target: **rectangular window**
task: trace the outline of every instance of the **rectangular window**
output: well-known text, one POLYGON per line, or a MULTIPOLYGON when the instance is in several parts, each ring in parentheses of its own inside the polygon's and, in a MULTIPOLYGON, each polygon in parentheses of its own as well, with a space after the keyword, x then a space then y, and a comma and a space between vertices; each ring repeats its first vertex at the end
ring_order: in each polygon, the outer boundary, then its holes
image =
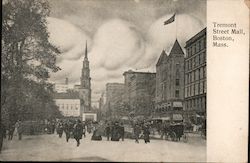
POLYGON ((204 52, 203 55, 203 61, 205 64, 206 60, 206 52, 204 52))
POLYGON ((206 78, 206 67, 203 67, 203 77, 206 78))
POLYGON ((199 93, 199 84, 197 82, 195 85, 195 95, 198 95, 199 93))
POLYGON ((200 53, 200 63, 201 65, 204 61, 203 56, 204 58, 203 53, 200 53))
POLYGON ((199 55, 198 55, 195 57, 196 61, 196 66, 199 66, 199 55))
POLYGON ((187 96, 187 87, 185 87, 185 99, 187 96))
POLYGON ((199 80, 199 69, 197 69, 196 72, 196 80, 199 80))
POLYGON ((192 84, 190 88, 191 90, 190 89, 191 93, 190 95, 193 96, 193 85, 192 84))
POLYGON ((192 74, 193 78, 193 81, 195 81, 195 71, 192 72, 193 76, 192 74))
POLYGON ((200 92, 198 93, 202 94, 203 92, 203 82, 200 82, 200 89, 199 87, 200 92))
POLYGON ((196 52, 199 52, 199 46, 200 42, 196 43, 196 52))
POLYGON ((201 50, 204 49, 204 39, 201 39, 201 50))
POLYGON ((205 94, 207 89, 206 85, 206 81, 204 81, 204 92, 205 94))
POLYGON ((178 79, 176 79, 176 86, 179 86, 180 84, 180 80, 178 79))
POLYGON ((199 42, 199 51, 202 50, 201 45, 201 39, 199 42))
POLYGON ((190 72, 189 76, 190 74, 190 82, 188 83, 192 83, 192 72, 190 72))
POLYGON ((203 79, 203 67, 201 67, 199 71, 200 71, 200 79, 203 79))
POLYGON ((176 90, 175 93, 175 97, 178 98, 179 98, 179 90, 176 90))

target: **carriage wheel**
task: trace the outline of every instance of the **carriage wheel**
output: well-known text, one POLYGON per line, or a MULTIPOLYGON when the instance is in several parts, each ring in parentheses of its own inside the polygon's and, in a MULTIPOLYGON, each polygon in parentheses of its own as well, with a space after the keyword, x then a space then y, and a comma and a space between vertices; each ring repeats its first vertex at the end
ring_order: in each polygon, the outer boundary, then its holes
POLYGON ((170 136, 171 140, 171 141, 175 141, 176 139, 176 133, 175 132, 171 132, 170 136))

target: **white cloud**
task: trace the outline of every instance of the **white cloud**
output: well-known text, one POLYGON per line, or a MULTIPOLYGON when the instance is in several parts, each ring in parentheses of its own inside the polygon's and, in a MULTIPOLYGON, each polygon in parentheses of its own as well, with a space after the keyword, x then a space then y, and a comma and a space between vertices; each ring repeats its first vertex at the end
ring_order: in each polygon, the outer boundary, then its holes
POLYGON ((83 54, 85 46, 85 42, 86 40, 90 41, 90 38, 82 31, 72 24, 66 21, 60 19, 49 17, 47 18, 48 26, 48 30, 50 34, 49 41, 60 49, 62 53, 59 58, 59 61, 63 59, 75 60, 80 58, 83 54))
MULTIPOLYGON (((60 82, 64 81, 67 76, 71 83, 80 83, 80 78, 81 74, 83 57, 84 53, 86 39, 90 42, 89 51, 90 70, 92 86, 92 98, 97 100, 100 96, 100 93, 105 90, 106 83, 111 82, 124 82, 123 76, 123 72, 132 69, 140 68, 144 69, 147 68, 147 71, 155 71, 155 64, 158 59, 162 49, 170 50, 176 38, 175 32, 176 22, 174 22, 165 26, 162 23, 173 15, 165 15, 154 22, 145 33, 147 33, 146 40, 142 39, 140 31, 141 29, 133 24, 120 19, 113 19, 106 22, 100 26, 94 35, 93 41, 82 31, 73 25, 65 21, 53 18, 49 18, 49 24, 48 28, 51 33, 51 37, 50 38, 51 42, 58 46, 63 50, 63 54, 58 58, 62 61, 58 63, 62 70, 52 75, 51 80, 56 82, 60 81, 60 82)), ((177 27, 177 37, 183 48, 186 41, 194 35, 204 28, 204 27, 199 20, 189 15, 176 15, 177 27)))
POLYGON ((133 65, 134 63, 142 54, 144 48, 143 43, 140 37, 136 32, 136 28, 134 25, 122 20, 118 19, 114 19, 107 22, 100 27, 96 33, 94 37, 92 50, 89 55, 90 60, 92 60, 91 66, 96 67, 103 67, 108 70, 117 69, 122 66, 127 65, 133 65))

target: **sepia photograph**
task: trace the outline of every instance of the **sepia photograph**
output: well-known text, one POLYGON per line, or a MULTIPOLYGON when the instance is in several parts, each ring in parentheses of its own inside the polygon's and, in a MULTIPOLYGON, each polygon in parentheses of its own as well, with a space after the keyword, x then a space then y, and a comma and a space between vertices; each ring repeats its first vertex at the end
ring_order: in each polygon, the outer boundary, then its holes
MULTIPOLYGON (((207 84, 207 20, 207 0, 201 0, 3 0, 2 4, 1 101, 0 161, 54 161, 109 162, 207 162, 207 84)), ((217 26, 221 25, 216 21, 217 26)))

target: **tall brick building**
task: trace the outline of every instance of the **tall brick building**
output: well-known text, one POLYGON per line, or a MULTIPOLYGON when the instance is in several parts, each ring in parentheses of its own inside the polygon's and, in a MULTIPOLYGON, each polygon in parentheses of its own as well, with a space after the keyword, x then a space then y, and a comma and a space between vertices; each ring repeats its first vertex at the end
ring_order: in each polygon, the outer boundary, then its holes
POLYGON ((146 115, 150 114, 152 110, 154 105, 155 91, 155 85, 156 73, 146 72, 137 72, 129 70, 129 71, 124 72, 125 86, 125 90, 124 101, 127 102, 131 109, 132 110, 134 110, 136 115, 146 115))
POLYGON ((109 111, 116 112, 117 107, 122 103, 122 99, 124 92, 124 84, 122 83, 107 83, 106 86, 106 102, 107 108, 109 111))
POLYGON ((184 53, 178 41, 179 40, 176 40, 168 56, 164 50, 163 50, 156 65, 156 101, 154 113, 155 117, 168 117, 169 119, 180 120, 182 119, 182 115, 184 95, 184 53))
POLYGON ((186 47, 185 45, 187 55, 185 59, 185 107, 184 107, 187 114, 187 117, 189 120, 191 116, 194 116, 198 115, 202 116, 206 115, 206 82, 206 28, 205 28, 190 39, 186 42, 186 47))

